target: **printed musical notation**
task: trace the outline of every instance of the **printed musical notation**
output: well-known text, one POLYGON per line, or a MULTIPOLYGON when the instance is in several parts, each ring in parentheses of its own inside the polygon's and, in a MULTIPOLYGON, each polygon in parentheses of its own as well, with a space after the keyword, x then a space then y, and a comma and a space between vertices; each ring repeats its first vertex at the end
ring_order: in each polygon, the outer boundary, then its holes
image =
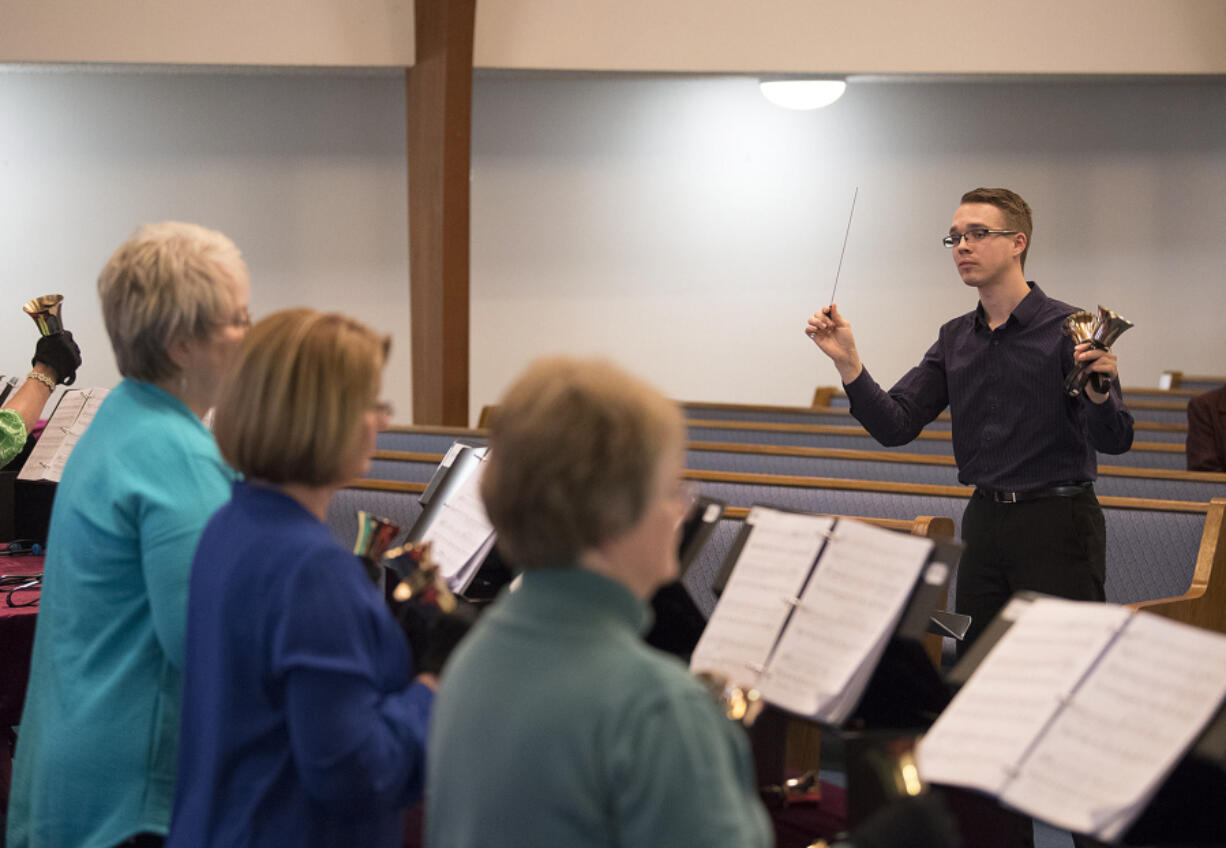
POLYGON ((1226 697, 1226 637, 1143 612, 1138 614, 1122 607, 1042 598, 1029 603, 920 743, 918 761, 924 780, 984 790, 1019 810, 1065 828, 1113 841, 1124 833, 1226 697))
POLYGON ((697 672, 718 672, 737 682, 757 688, 765 699, 783 708, 833 724, 840 723, 854 707, 891 636, 933 547, 930 540, 883 530, 859 522, 783 512, 755 506, 746 522, 751 528, 726 587, 691 658, 691 668, 697 672))
POLYGON ((25 481, 38 481, 59 482, 69 456, 96 413, 109 390, 100 388, 66 390, 48 421, 42 433, 18 475, 17 479, 25 481))

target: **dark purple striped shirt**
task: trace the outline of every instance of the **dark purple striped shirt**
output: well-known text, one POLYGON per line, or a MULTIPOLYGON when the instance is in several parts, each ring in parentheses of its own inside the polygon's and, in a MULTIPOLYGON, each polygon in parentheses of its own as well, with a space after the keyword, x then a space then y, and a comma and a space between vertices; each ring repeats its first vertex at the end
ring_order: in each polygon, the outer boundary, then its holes
POLYGON ((1004 324, 991 331, 981 307, 946 323, 919 365, 909 371, 886 394, 866 370, 845 388, 854 417, 884 446, 905 445, 948 406, 951 410, 953 447, 961 483, 1008 491, 1030 491, 1068 482, 1088 481, 1097 478, 1096 451, 1112 454, 1126 453, 1133 441, 1133 419, 1124 404, 1118 381, 1114 381, 1107 401, 1096 405, 1084 395, 1070 399, 1063 390, 1063 379, 1073 367, 1073 342, 1062 331, 1063 319, 1077 309, 1047 297, 1035 283, 1004 324))

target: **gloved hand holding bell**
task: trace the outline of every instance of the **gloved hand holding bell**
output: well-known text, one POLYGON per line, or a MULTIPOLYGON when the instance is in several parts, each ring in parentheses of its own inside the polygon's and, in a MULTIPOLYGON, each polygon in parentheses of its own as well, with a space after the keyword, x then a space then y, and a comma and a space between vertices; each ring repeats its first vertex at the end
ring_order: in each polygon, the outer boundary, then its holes
POLYGON ((64 330, 60 314, 64 298, 58 294, 50 294, 31 300, 24 304, 23 309, 35 322, 41 335, 31 362, 32 366, 43 364, 52 369, 59 383, 70 386, 75 380, 76 372, 82 362, 80 350, 70 332, 64 330))

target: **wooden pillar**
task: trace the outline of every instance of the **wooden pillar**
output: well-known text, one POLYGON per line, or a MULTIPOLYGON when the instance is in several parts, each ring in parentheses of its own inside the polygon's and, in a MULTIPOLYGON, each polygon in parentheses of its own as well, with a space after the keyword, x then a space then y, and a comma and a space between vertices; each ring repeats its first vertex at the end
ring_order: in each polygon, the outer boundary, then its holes
POLYGON ((414 423, 468 426, 470 296, 469 287, 472 60, 476 0, 415 0, 416 65, 407 71, 410 292, 414 423))

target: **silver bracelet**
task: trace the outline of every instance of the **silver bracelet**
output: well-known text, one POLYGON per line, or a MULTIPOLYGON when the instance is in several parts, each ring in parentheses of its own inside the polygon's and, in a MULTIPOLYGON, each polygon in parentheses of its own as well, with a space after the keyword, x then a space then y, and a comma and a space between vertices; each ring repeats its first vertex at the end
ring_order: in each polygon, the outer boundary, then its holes
POLYGON ((49 391, 54 392, 56 387, 56 383, 44 374, 31 370, 26 376, 28 380, 31 379, 38 381, 47 387, 49 391))

